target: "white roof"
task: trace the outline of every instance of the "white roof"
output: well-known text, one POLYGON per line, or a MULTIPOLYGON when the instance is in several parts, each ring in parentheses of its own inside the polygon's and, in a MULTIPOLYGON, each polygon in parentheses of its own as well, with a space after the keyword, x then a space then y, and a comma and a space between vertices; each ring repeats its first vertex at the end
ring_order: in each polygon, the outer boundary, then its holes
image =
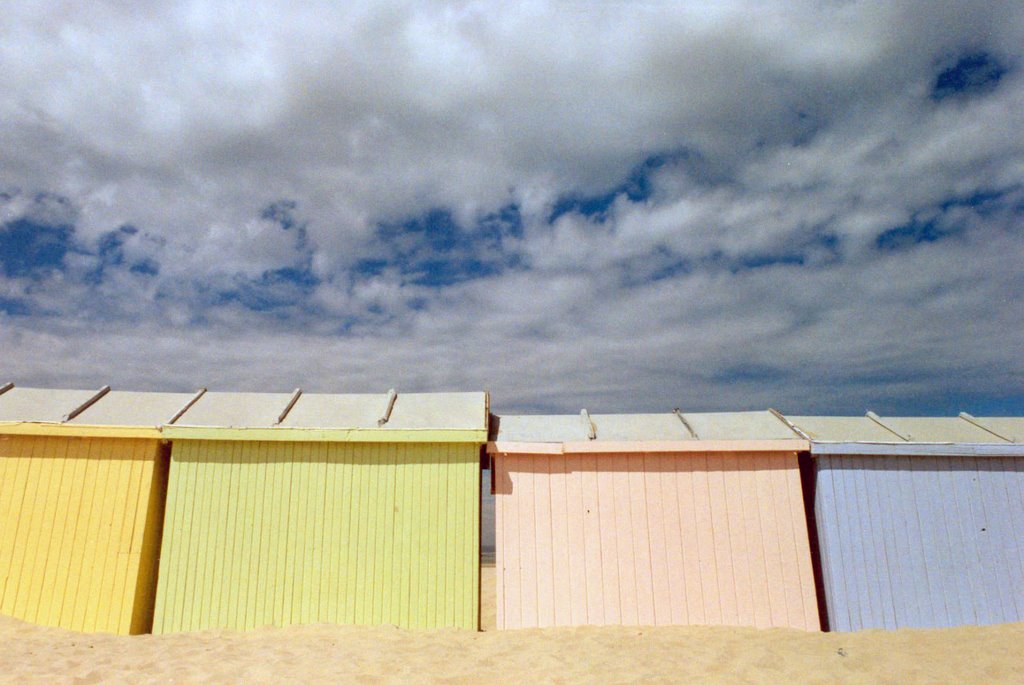
MULTIPOLYGON (((398 392, 387 420, 381 428, 388 430, 446 429, 453 430, 483 430, 487 424, 485 392, 449 393, 402 393, 398 392)), ((389 393, 371 394, 312 394, 302 393, 280 426, 287 428, 320 428, 324 429, 367 428, 379 428, 378 421, 387 413, 389 393)))
POLYGON ((982 426, 1009 440, 1024 443, 1024 418, 1020 417, 974 417, 973 420, 982 426))
POLYGON ((190 393, 177 393, 110 391, 92 405, 70 421, 70 424, 136 426, 159 426, 167 422, 190 401, 194 395, 190 393))
POLYGON ((762 440, 783 439, 787 440, 800 439, 796 433, 772 413, 766 410, 759 411, 708 413, 684 413, 683 416, 699 438, 705 440, 762 440))
POLYGON ((836 416, 794 416, 786 415, 787 419, 814 440, 842 442, 864 441, 875 442, 903 442, 902 438, 865 416, 854 417, 836 416))
MULTIPOLYGON (((596 441, 679 441, 699 439, 714 440, 799 440, 798 435, 768 411, 757 412, 658 414, 595 414, 589 416, 594 428, 596 441), (693 428, 694 436, 687 427, 693 428)), ((585 419, 580 415, 528 416, 496 416, 497 427, 492 425, 492 439, 497 441, 518 442, 568 442, 587 441, 589 437, 585 419)))
POLYGON ((68 414, 96 395, 99 390, 67 390, 15 387, 0 395, 0 422, 50 422, 59 423, 68 414))
POLYGON ((175 426, 227 427, 232 428, 257 428, 272 427, 286 408, 292 396, 290 393, 247 393, 225 392, 207 392, 175 422, 175 426))

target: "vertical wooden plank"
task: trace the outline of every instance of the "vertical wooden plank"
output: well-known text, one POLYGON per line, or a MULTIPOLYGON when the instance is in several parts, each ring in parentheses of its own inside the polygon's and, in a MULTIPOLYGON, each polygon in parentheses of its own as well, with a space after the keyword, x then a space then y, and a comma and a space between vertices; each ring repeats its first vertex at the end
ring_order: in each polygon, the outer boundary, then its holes
POLYGON ((535 477, 531 470, 530 460, 538 458, 531 455, 518 457, 519 470, 514 486, 518 488, 519 520, 517 524, 518 544, 521 557, 520 575, 521 626, 535 626, 539 624, 537 588, 538 563, 536 549, 536 498, 535 477))
POLYGON ((661 495, 661 475, 663 454, 642 455, 643 465, 643 480, 649 538, 650 552, 649 564, 651 583, 653 624, 658 625, 668 625, 672 623, 672 605, 674 597, 671 591, 667 555, 667 525, 664 500, 661 495))
POLYGON ((596 455, 581 455, 580 460, 582 499, 583 545, 583 558, 585 568, 583 577, 586 595, 586 623, 591 624, 602 624, 608 622, 611 609, 606 609, 603 579, 604 566, 602 542, 601 511, 599 496, 599 469, 596 455))
POLYGON ((946 458, 942 460, 942 468, 938 474, 940 486, 946 493, 948 500, 947 529, 952 540, 951 556, 959 575, 957 579, 959 605, 958 610, 964 623, 979 625, 986 610, 985 592, 981 578, 981 566, 977 552, 977 541, 973 530, 972 513, 969 504, 962 502, 959 496, 963 481, 971 478, 963 467, 963 458, 946 458))
POLYGON ((956 458, 946 458, 936 459, 936 468, 934 474, 936 493, 942 493, 944 500, 941 507, 945 534, 950 555, 950 573, 945 574, 946 586, 954 593, 950 599, 953 625, 978 624, 978 617, 972 600, 975 595, 974 588, 973 570, 977 567, 976 562, 969 560, 972 543, 964 534, 963 527, 966 512, 960 511, 956 496, 957 482, 958 478, 953 469, 956 458))
POLYGON ((629 454, 627 458, 627 475, 629 486, 629 503, 630 521, 629 538, 632 542, 633 570, 635 581, 635 599, 637 610, 637 623, 641 625, 655 625, 654 597, 654 582, 651 558, 652 554, 651 530, 646 497, 646 478, 643 454, 629 454))
POLYGON ((614 510, 615 552, 617 564, 617 585, 622 624, 627 625, 639 625, 637 597, 636 564, 632 539, 631 494, 630 490, 628 457, 624 455, 614 455, 608 457, 611 463, 614 487, 613 494, 614 510))
POLYGON ((422 467, 423 453, 419 451, 410 451, 408 457, 403 495, 405 516, 403 522, 405 533, 402 552, 402 569, 403 577, 401 590, 403 625, 411 625, 415 612, 413 607, 417 599, 415 563, 418 552, 418 539, 419 513, 417 507, 419 489, 423 484, 422 467))
POLYGON ((1008 509, 1003 521, 1005 526, 1006 537, 999 541, 1005 550, 1005 556, 1008 560, 1007 568, 1009 572, 1008 587, 1012 588, 1013 603, 1007 605, 1007 611, 1012 612, 1013 620, 1018 622, 1024 620, 1024 458, 1009 458, 999 460, 999 479, 1004 487, 1008 509))
POLYGON ((239 590, 242 599, 238 608, 238 619, 243 630, 251 630, 260 626, 259 619, 260 606, 258 589, 262 580, 261 546, 264 527, 262 523, 262 503, 266 486, 266 471, 265 444, 257 443, 250 448, 245 464, 246 468, 244 510, 242 511, 240 524, 244 532, 242 558, 239 563, 240 572, 245 575, 244 586, 239 590))
POLYGON ((753 471, 754 481, 754 500, 758 514, 762 543, 763 542, 765 595, 768 599, 770 614, 770 626, 790 626, 802 616, 791 616, 786 595, 786 580, 783 561, 782 545, 780 540, 786 527, 779 520, 773 505, 773 483, 772 474, 778 472, 784 465, 784 458, 778 455, 768 455, 760 458, 753 471))
MULTIPOLYGON (((365 567, 364 604, 363 613, 360 623, 372 626, 376 621, 379 586, 377 572, 379 566, 380 512, 381 499, 380 485, 381 487, 379 444, 369 444, 365 446, 367 484, 366 488, 367 498, 364 507, 366 512, 365 567)), ((433 498, 428 500, 430 525, 428 534, 431 541, 432 554, 436 554, 434 542, 438 525, 436 504, 438 481, 436 460, 432 460, 430 482, 433 498)), ((436 572, 433 562, 429 567, 433 577, 429 578, 426 590, 430 604, 436 603, 436 596, 432 591, 436 581, 436 572)), ((431 615, 427 623, 433 619, 433 605, 429 611, 431 615)))
POLYGON ((1024 570, 1021 558, 1021 542, 1024 520, 1021 512, 1020 495, 1016 488, 1010 488, 1016 470, 1012 464, 993 459, 978 459, 978 476, 986 522, 985 538, 988 544, 987 562, 993 569, 993 582, 1005 589, 1001 618, 1008 620, 1020 620, 1024 602, 1024 570))
POLYGON ((443 616, 441 626, 464 626, 471 620, 472 612, 470 606, 471 597, 463 589, 473 581, 464 571, 464 558, 470 554, 468 546, 474 530, 479 537, 479 527, 473 527, 470 512, 473 502, 479 503, 480 481, 467 478, 459 462, 459 449, 454 445, 438 446, 443 451, 446 476, 443 481, 445 485, 445 504, 443 508, 446 535, 441 536, 445 552, 443 571, 443 616), (465 536, 456 531, 466 531, 465 536))
POLYGON ((622 624, 623 616, 619 589, 620 585, 618 553, 615 492, 616 486, 613 462, 610 458, 600 457, 597 466, 597 499, 600 537, 601 582, 603 613, 601 624, 622 624))
POLYGON ((836 520, 837 545, 842 550, 843 592, 846 615, 838 617, 834 622, 834 629, 845 630, 858 630, 862 624, 862 605, 866 598, 866 584, 863 579, 863 564, 857 551, 855 536, 851 529, 852 522, 863 516, 859 500, 855 493, 854 469, 850 467, 848 457, 839 457, 834 460, 835 477, 833 483, 839 514, 836 520))
POLYGON ((881 552, 885 557, 888 574, 883 580, 887 583, 889 600, 883 604, 886 627, 894 629, 898 627, 898 617, 906 602, 905 593, 896 593, 893 589, 893 578, 902 576, 904 572, 904 555, 900 553, 894 522, 896 516, 899 493, 897 486, 898 474, 883 461, 877 459, 870 461, 865 460, 866 472, 869 476, 869 494, 874 496, 877 510, 880 516, 877 531, 881 545, 881 552))
POLYGON ((720 610, 720 619, 714 622, 726 625, 739 625, 739 610, 736 592, 736 573, 733 562, 731 545, 734 524, 728 510, 728 493, 730 482, 725 471, 728 466, 727 457, 722 454, 708 454, 708 477, 711 518, 710 528, 713 539, 714 576, 717 576, 717 597, 720 610))
MULTIPOLYGON (((44 439, 35 443, 32 457, 30 461, 25 484, 24 504, 19 512, 15 551, 12 569, 20 576, 14 594, 14 600, 9 609, 5 607, 4 613, 16 617, 27 617, 32 600, 33 580, 37 572, 36 563, 41 535, 44 524, 43 517, 46 505, 46 497, 45 484, 52 479, 52 460, 49 441, 44 439), (24 524, 19 520, 24 518, 24 524)), ((87 575, 85 579, 90 582, 92 575, 87 575)), ((84 618, 84 601, 81 613, 84 618)))
POLYGON ((574 564, 570 550, 581 544, 581 537, 570 538, 570 526, 576 527, 580 522, 578 518, 578 506, 570 510, 568 503, 568 495, 574 475, 570 470, 570 457, 558 455, 548 461, 549 467, 551 532, 548 547, 552 562, 552 596, 554 612, 552 617, 554 625, 565 626, 573 624, 574 603, 585 605, 585 594, 580 603, 574 592, 574 585, 578 586, 580 580, 573 577, 572 570, 574 564))
POLYGON ((18 546, 22 550, 22 561, 18 566, 20 570, 20 578, 17 584, 13 615, 31 620, 35 619, 35 610, 40 590, 37 581, 45 566, 44 552, 41 552, 43 537, 47 524, 48 501, 53 500, 49 492, 49 484, 55 480, 58 463, 55 457, 56 448, 59 448, 59 441, 43 438, 39 446, 45 445, 45 451, 34 458, 30 472, 30 478, 26 490, 26 501, 29 508, 19 513, 28 519, 27 533, 18 539, 18 546))
POLYGON ((511 543, 505 533, 506 521, 506 509, 509 505, 510 494, 503 492, 501 484, 507 482, 507 457, 500 454, 495 454, 492 459, 492 478, 495 485, 495 573, 496 629, 501 630, 506 628, 506 589, 509 579, 505 569, 509 559, 505 553, 511 543))
POLYGON ((565 466, 565 483, 564 498, 560 503, 559 516, 563 516, 566 523, 564 529, 560 529, 560 534, 564 533, 564 539, 557 535, 554 544, 554 549, 560 553, 557 564, 562 564, 567 571, 567 581, 569 585, 569 617, 563 625, 585 625, 588 621, 588 587, 587 530, 586 521, 588 517, 587 506, 584 496, 583 471, 583 458, 581 454, 565 455, 563 462, 565 466))
MULTIPOLYGON (((397 624, 396 611, 399 599, 396 591, 398 581, 394 571, 398 527, 396 511, 398 506, 397 491, 398 459, 401 450, 394 445, 386 445, 383 456, 385 473, 385 534, 382 553, 383 592, 384 594, 381 607, 381 623, 397 624)), ((455 573, 454 567, 448 569, 449 576, 455 573)), ((454 483, 449 480, 449 488, 454 487, 454 483)), ((448 530, 456 530, 452 524, 448 530)), ((455 511, 450 511, 448 515, 453 516, 455 511)), ((449 604, 449 608, 452 612, 454 608, 449 604)))
POLYGON ((105 571, 104 586, 109 594, 110 600, 105 607, 101 605, 97 618, 97 624, 106 626, 106 631, 122 634, 129 633, 135 592, 139 577, 141 539, 149 501, 140 497, 140 491, 144 489, 148 493, 149 483, 143 488, 141 483, 143 467, 147 460, 140 441, 122 440, 116 448, 118 453, 113 465, 118 474, 117 492, 120 499, 119 506, 115 509, 108 552, 110 564, 105 571), (140 538, 137 546, 133 549, 132 540, 137 526, 140 538), (128 582, 129 574, 131 578, 130 588, 128 582))
POLYGON ((3 537, 0 558, 0 578, 5 578, 4 594, 0 600, 0 613, 13 616, 17 593, 20 586, 24 561, 24 550, 19 544, 19 531, 30 522, 22 513, 26 510, 26 497, 28 493, 30 469, 32 464, 32 457, 36 447, 36 441, 27 440, 16 440, 14 450, 19 448, 13 467, 8 469, 8 478, 11 482, 9 507, 4 521, 11 521, 0 532, 3 537))
POLYGON ((274 598, 276 582, 273 571, 272 561, 276 554, 275 548, 274 529, 276 503, 279 498, 280 485, 277 481, 278 473, 276 456, 269 443, 261 443, 254 446, 261 471, 258 483, 260 489, 254 518, 250 525, 254 527, 258 535, 258 554, 255 561, 257 575, 255 589, 253 626, 257 628, 274 624, 274 598))
POLYGON ((858 497, 862 500, 866 515, 863 524, 862 539, 869 566, 874 571, 869 583, 875 601, 871 602, 872 625, 890 628, 895 628, 894 601, 891 579, 898 571, 897 560, 888 554, 885 546, 887 523, 880 492, 886 485, 886 471, 874 468, 880 464, 875 460, 857 469, 858 497))
POLYGON ((965 544, 964 559, 968 569, 971 595, 979 624, 998 622, 994 617, 999 612, 1002 601, 998 587, 1001 583, 990 583, 991 565, 987 560, 984 541, 987 529, 981 505, 981 494, 978 479, 976 459, 962 458, 956 461, 960 477, 956 478, 953 495, 958 513, 962 518, 962 531, 965 544))
MULTIPOLYGON (((347 457, 349 446, 328 444, 323 446, 326 470, 323 551, 326 570, 321 585, 321 601, 318 622, 340 621, 340 612, 338 608, 339 586, 341 582, 339 529, 341 525, 340 518, 341 504, 345 496, 340 482, 343 466, 347 457)), ((393 617, 391 622, 397 625, 399 620, 393 617)))
POLYGON ((692 507, 692 483, 693 479, 692 462, 688 455, 665 454, 659 457, 660 467, 658 475, 660 484, 659 494, 663 507, 665 526, 665 561, 670 593, 670 623, 679 625, 703 622, 703 600, 700 595, 700 569, 697 554, 696 531, 695 525, 688 525, 684 533, 684 517, 688 524, 694 521, 692 507))
MULTIPOLYGON (((66 527, 69 507, 76 482, 71 478, 76 455, 71 451, 67 440, 49 439, 53 444, 53 457, 56 461, 55 480, 51 481, 51 487, 55 488, 48 498, 54 508, 47 518, 50 522, 50 535, 45 545, 46 549, 44 567, 44 571, 39 577, 41 585, 39 590, 35 616, 27 619, 46 625, 60 625, 59 611, 54 611, 55 604, 60 607, 60 598, 56 596, 57 577, 60 571, 58 561, 62 547, 66 542, 66 527)), ((8 526, 8 519, 0 519, 0 526, 8 526)))
POLYGON ((731 559, 732 583, 731 591, 735 599, 732 616, 732 625, 750 625, 754 623, 753 603, 754 599, 751 590, 750 574, 743 506, 743 499, 740 456, 736 453, 731 452, 724 455, 722 463, 722 473, 724 484, 725 504, 724 508, 728 523, 728 536, 723 550, 731 559))
POLYGON ((555 589, 553 585, 554 567, 552 548, 552 532, 553 528, 552 513, 552 473, 557 457, 536 459, 531 463, 534 499, 534 524, 532 537, 536 551, 536 572, 534 576, 537 595, 537 626, 548 627, 555 625, 555 589))
POLYGON ((88 463, 85 478, 82 484, 84 490, 81 533, 77 536, 75 552, 72 559, 72 572, 69 579, 73 594, 69 597, 71 610, 68 625, 72 630, 85 631, 85 613, 93 579, 92 572, 93 551, 96 547, 100 531, 102 497, 97 497, 95 493, 102 488, 105 483, 106 465, 100 455, 101 446, 98 442, 90 441, 88 463))
POLYGON ((776 601, 776 589, 769 582, 768 577, 769 553, 767 549, 769 542, 774 543, 774 538, 770 533, 766 536, 764 516, 759 497, 759 482, 758 473, 771 466, 771 455, 755 453, 739 453, 738 458, 738 476, 742 497, 742 512, 746 543, 744 554, 747 558, 749 575, 749 591, 751 595, 753 626, 761 628, 770 627, 776 624, 773 618, 773 608, 776 601))
POLYGON ((403 541, 401 570, 402 574, 401 587, 401 609, 402 625, 411 625, 411 608, 413 601, 413 573, 412 569, 416 530, 415 497, 415 488, 420 481, 419 476, 419 453, 411 451, 407 453, 408 461, 404 467, 403 488, 403 541))
POLYGON ((111 442, 110 453, 112 471, 117 472, 116 481, 117 503, 112 514, 109 542, 106 552, 109 556, 104 565, 103 590, 110 599, 97 607, 96 625, 105 625, 104 631, 127 634, 130 630, 135 591, 139 578, 141 535, 144 528, 148 501, 140 502, 140 478, 143 465, 147 462, 142 441, 121 439, 111 442), (133 548, 132 539, 137 524, 139 532, 139 545, 133 548), (132 577, 128 587, 128 575, 132 577))
POLYGON ((912 479, 909 470, 909 460, 905 458, 881 458, 865 457, 855 462, 858 466, 871 469, 873 476, 872 486, 884 490, 880 495, 888 504, 887 522, 890 529, 894 552, 887 557, 894 562, 889 567, 889 584, 892 589, 894 624, 896 628, 906 627, 912 615, 921 613, 923 607, 931 601, 920 579, 923 572, 920 559, 918 540, 911 537, 920 534, 911 531, 911 521, 916 525, 917 511, 909 506, 913 499, 908 488, 912 488, 912 479))
POLYGON ((429 452, 423 451, 423 464, 425 475, 423 483, 424 487, 417 493, 418 506, 423 513, 420 518, 422 525, 420 537, 423 543, 419 562, 417 581, 419 601, 419 609, 416 627, 426 627, 430 624, 433 613, 436 607, 436 598, 431 592, 433 561, 437 543, 433 537, 436 532, 436 512, 433 504, 435 500, 438 481, 436 465, 429 452))
MULTIPOLYGON (((724 531, 727 525, 716 512, 721 509, 722 502, 721 489, 721 473, 712 473, 720 468, 719 457, 706 453, 692 455, 694 464, 692 502, 690 508, 698 553, 700 592, 703 602, 700 612, 706 624, 721 625, 726 618, 723 603, 721 569, 719 562, 715 528, 721 525, 724 531)), ((681 502, 685 502, 685 493, 681 493, 681 502)), ((728 564, 728 560, 724 558, 722 563, 728 564)))
POLYGON ((223 468, 227 497, 221 500, 219 504, 218 518, 221 522, 218 562, 220 571, 219 582, 213 591, 220 596, 220 605, 215 614, 217 627, 232 628, 237 626, 237 610, 239 605, 244 603, 244 596, 240 594, 242 581, 240 565, 241 547, 240 513, 244 512, 244 492, 242 480, 243 463, 248 446, 235 442, 225 454, 225 461, 223 468))

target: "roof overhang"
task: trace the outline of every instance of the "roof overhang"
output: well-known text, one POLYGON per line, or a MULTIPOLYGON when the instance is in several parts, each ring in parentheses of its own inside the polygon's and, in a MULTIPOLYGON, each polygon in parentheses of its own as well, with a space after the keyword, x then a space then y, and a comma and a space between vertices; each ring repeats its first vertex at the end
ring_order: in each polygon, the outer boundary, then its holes
POLYGON ((487 439, 487 429, 473 430, 443 429, 397 429, 373 428, 327 429, 270 427, 272 428, 235 428, 167 425, 162 428, 162 437, 172 440, 272 441, 307 442, 419 443, 467 443, 484 444, 487 439))
POLYGON ((672 441, 598 441, 576 442, 528 442, 494 441, 487 443, 487 451, 491 454, 554 455, 561 454, 612 454, 667 453, 749 452, 796 452, 808 450, 810 445, 806 440, 694 440, 672 441))
POLYGON ((812 442, 810 449, 812 456, 908 456, 983 457, 1024 457, 1024 444, 966 443, 881 443, 859 442, 812 442))
POLYGON ((163 437, 159 428, 155 427, 97 425, 80 424, 29 422, 17 422, 15 423, 0 423, 0 435, 68 437, 117 438, 152 439, 158 440, 163 437))

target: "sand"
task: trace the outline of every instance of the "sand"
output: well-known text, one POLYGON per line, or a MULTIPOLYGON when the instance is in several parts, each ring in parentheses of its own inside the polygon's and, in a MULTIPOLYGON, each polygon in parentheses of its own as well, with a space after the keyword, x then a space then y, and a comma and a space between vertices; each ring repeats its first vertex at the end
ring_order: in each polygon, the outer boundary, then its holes
MULTIPOLYGON (((783 629, 688 627, 642 628, 597 627, 476 632, 454 630, 408 631, 392 627, 366 628, 323 625, 266 629, 246 633, 213 631, 157 636, 116 637, 35 626, 0 616, 0 682, 77 683, 108 682, 202 683, 303 681, 450 683, 598 682, 907 683, 1024 683, 1024 623, 939 630, 866 631, 850 634, 822 634, 783 629)), ((493 593, 484 594, 484 626, 494 626, 493 593)), ((493 586, 493 569, 484 569, 485 590, 493 586)))

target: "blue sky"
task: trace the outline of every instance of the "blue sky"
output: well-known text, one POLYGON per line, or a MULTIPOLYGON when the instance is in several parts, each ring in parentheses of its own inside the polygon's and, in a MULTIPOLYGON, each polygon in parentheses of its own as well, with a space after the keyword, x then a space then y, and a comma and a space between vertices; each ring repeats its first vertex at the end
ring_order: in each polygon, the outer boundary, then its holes
POLYGON ((711 411, 775 407, 790 413, 1024 414, 1024 10, 1015 2, 545 3, 314 3, 299 11, 288 4, 152 2, 144 11, 114 3, 75 7, 43 2, 10 9, 0 30, 0 351, 0 380, 26 385, 164 390, 213 389, 348 392, 490 389, 495 410, 513 412, 711 411))

